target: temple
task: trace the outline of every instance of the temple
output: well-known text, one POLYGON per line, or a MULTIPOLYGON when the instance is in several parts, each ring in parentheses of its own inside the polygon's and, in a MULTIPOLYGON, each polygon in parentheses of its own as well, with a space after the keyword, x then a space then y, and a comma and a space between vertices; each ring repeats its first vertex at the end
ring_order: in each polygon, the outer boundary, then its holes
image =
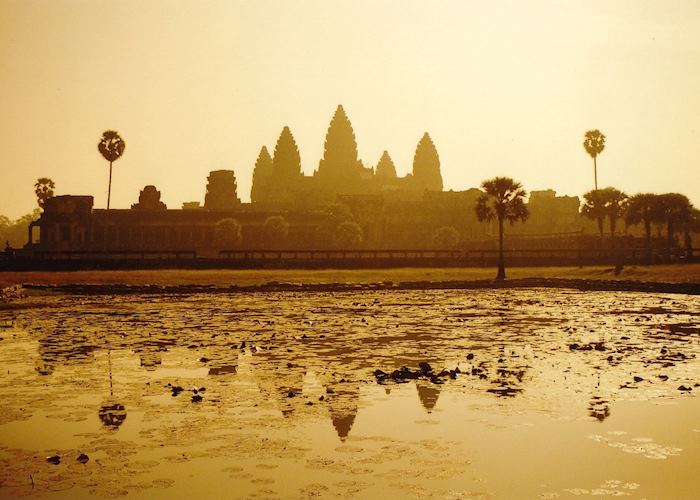
MULTIPOLYGON (((345 110, 339 104, 327 130, 323 155, 312 175, 303 175, 299 152, 292 131, 284 126, 272 153, 263 145, 254 166, 250 203, 242 203, 238 195, 236 176, 233 170, 212 171, 207 180, 203 206, 198 202, 188 202, 176 209, 168 208, 161 200, 161 194, 155 186, 145 186, 130 209, 96 209, 91 196, 57 196, 47 200, 41 218, 30 225, 27 249, 41 251, 78 251, 103 252, 126 251, 191 251, 200 256, 217 256, 221 251, 236 248, 258 249, 389 248, 456 248, 479 244, 494 239, 495 226, 477 221, 473 208, 481 190, 444 191, 439 154, 434 142, 427 132, 418 140, 410 173, 400 177, 389 152, 384 151, 375 166, 368 166, 359 159, 354 131, 345 110)), ((553 190, 531 192, 529 197, 530 221, 508 228, 512 235, 533 235, 549 233, 576 234, 593 226, 579 214, 579 198, 559 197, 553 190)))

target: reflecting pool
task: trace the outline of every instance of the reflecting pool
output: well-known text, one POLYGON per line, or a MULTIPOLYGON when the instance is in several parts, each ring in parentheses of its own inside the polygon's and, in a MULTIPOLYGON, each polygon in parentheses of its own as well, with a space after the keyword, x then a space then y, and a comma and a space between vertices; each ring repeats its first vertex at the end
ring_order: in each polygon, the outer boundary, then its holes
POLYGON ((177 498, 211 496, 267 498, 349 497, 366 498, 554 498, 628 496, 635 498, 696 498, 700 487, 700 405, 695 395, 700 389, 700 296, 543 289, 289 293, 93 296, 33 296, 0 311, 0 496, 103 497, 177 498))

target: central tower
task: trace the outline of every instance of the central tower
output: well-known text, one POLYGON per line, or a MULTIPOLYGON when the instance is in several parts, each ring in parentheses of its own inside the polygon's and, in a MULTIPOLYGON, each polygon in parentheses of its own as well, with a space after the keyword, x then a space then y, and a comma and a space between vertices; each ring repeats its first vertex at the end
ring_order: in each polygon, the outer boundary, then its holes
POLYGON ((342 106, 338 105, 327 131, 324 148, 324 155, 315 174, 323 188, 331 190, 336 193, 351 190, 360 180, 363 168, 362 163, 358 161, 357 144, 352 126, 342 106))

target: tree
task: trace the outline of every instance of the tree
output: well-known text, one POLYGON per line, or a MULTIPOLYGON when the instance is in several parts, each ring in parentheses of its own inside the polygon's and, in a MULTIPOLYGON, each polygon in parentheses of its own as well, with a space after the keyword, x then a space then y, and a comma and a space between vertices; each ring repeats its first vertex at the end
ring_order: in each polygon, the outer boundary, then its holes
POLYGON ((32 213, 27 214, 12 222, 8 217, 0 215, 0 243, 4 247, 6 243, 15 248, 20 248, 27 243, 28 227, 30 223, 38 219, 41 215, 41 209, 35 208, 32 213))
POLYGON ((666 240, 667 250, 667 258, 670 259, 671 249, 674 243, 674 235, 676 230, 683 227, 691 219, 693 207, 688 198, 684 195, 677 193, 667 193, 658 196, 658 208, 659 218, 666 224, 667 234, 666 240))
POLYGON ((226 218, 218 221, 215 225, 215 230, 214 235, 217 246, 224 249, 234 247, 242 242, 242 228, 240 223, 237 219, 231 218, 226 218))
POLYGON ((113 162, 119 159, 123 155, 125 148, 125 142, 116 131, 108 130, 102 133, 103 134, 98 144, 98 150, 101 154, 110 164, 110 169, 108 191, 107 210, 110 206, 111 192, 112 168, 113 162))
POLYGON ((53 197, 54 195, 55 184, 53 180, 49 178, 39 178, 34 185, 35 193, 37 200, 38 206, 43 210, 46 200, 53 197))
POLYGON ((396 169, 392 159, 385 149, 376 167, 375 172, 376 177, 383 179, 396 179, 397 177, 396 169))
POLYGON ((599 191, 602 195, 605 206, 605 211, 610 223, 611 239, 611 246, 614 255, 615 252, 615 237, 617 221, 622 217, 623 217, 626 210, 628 197, 625 193, 615 188, 609 187, 599 191))
POLYGON ((361 227, 356 223, 347 221, 338 225, 335 231, 335 243, 340 248, 355 248, 361 245, 363 240, 363 232, 361 227))
POLYGON ((440 168, 440 160, 435 146, 427 131, 417 145, 414 157, 413 166, 413 178, 419 187, 433 191, 442 191, 443 187, 443 183, 440 168))
POLYGON ((251 203, 259 203, 267 200, 269 196, 269 185, 273 170, 273 161, 266 147, 264 145, 261 149, 255 164, 253 173, 251 193, 251 203))
POLYGON ((437 229, 433 234, 433 240, 437 247, 445 249, 451 249, 456 247, 459 241, 459 233, 454 227, 450 226, 444 226, 437 229))
POLYGON ((477 200, 475 208, 476 214, 479 221, 491 221, 497 218, 499 229, 499 251, 497 280, 504 280, 506 276, 503 249, 504 224, 505 220, 512 224, 519 220, 525 222, 530 214, 523 200, 527 194, 520 183, 506 177, 496 177, 485 181, 481 185, 483 192, 477 200))
POLYGON ((283 216, 269 216, 264 223, 263 228, 266 241, 274 245, 285 241, 289 232, 289 223, 283 216))
POLYGON ((652 246, 651 242, 652 224, 659 222, 659 208, 658 195, 649 193, 641 193, 633 196, 629 199, 626 212, 625 219, 627 225, 635 225, 643 223, 644 227, 646 244, 646 259, 647 263, 651 263, 652 246))
POLYGON ((597 176, 597 156, 604 150, 606 137, 598 130, 596 129, 585 132, 583 145, 588 154, 593 158, 594 166, 594 185, 596 191, 598 189, 597 176))
POLYGON ((693 257, 692 253, 693 241, 691 234, 696 233, 694 234, 700 233, 700 210, 692 207, 688 218, 682 229, 683 229, 685 236, 686 258, 690 259, 693 257))
POLYGON ((600 235, 602 241, 604 232, 604 221, 607 214, 605 198, 601 191, 596 189, 588 192, 583 195, 584 199, 584 204, 581 209, 581 213, 590 219, 597 221, 598 228, 600 235))

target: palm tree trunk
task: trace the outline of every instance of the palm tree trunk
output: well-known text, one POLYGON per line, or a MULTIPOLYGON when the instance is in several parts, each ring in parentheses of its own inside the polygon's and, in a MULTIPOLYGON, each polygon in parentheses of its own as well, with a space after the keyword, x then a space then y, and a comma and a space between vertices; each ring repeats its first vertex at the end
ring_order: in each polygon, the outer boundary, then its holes
POLYGON ((610 219, 611 241, 611 253, 613 260, 613 264, 618 265, 619 264, 618 259, 618 255, 616 241, 616 219, 611 216, 610 219))
POLYGON ((109 181, 108 190, 107 210, 109 210, 110 206, 111 191, 112 171, 112 162, 110 161, 109 181))
POLYGON ((651 257, 652 253, 651 242, 651 221, 645 221, 646 243, 646 262, 648 265, 651 264, 651 257))
POLYGON ((597 160, 596 162, 597 157, 595 156, 593 156, 594 162, 594 184, 596 192, 598 190, 597 175, 597 160))
POLYGON ((666 244, 667 248, 666 251, 667 255, 667 259, 670 263, 671 259, 671 252, 673 237, 673 223, 671 219, 670 218, 667 222, 667 239, 666 244))
POLYGON ((504 280, 506 276, 505 275, 505 269, 503 249, 503 237, 504 229, 503 218, 499 216, 499 248, 498 267, 497 280, 504 280))

